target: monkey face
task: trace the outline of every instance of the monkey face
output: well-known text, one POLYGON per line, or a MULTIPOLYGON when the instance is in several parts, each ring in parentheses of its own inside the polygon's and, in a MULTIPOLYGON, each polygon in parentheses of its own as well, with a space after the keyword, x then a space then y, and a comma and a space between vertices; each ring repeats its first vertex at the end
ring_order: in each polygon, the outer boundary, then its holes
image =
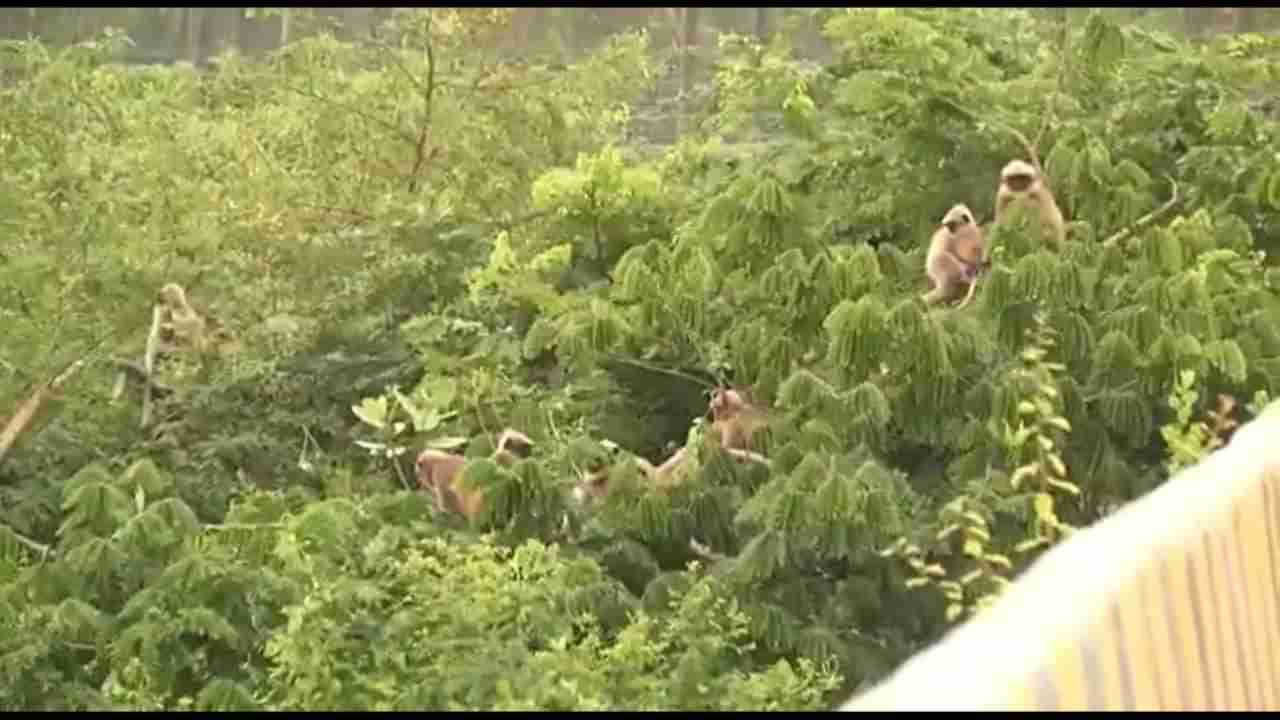
POLYGON ((580 505, 589 503, 603 498, 609 494, 610 486, 610 467, 606 465, 583 475, 579 483, 574 487, 573 496, 576 503, 580 505))
POLYGON ((745 401, 740 393, 731 389, 717 389, 712 395, 709 406, 713 416, 717 420, 727 418, 738 413, 745 405, 745 401))
POLYGON ((534 443, 528 436, 521 432, 507 427, 502 433, 497 443, 496 448, 500 451, 504 450, 519 458, 528 458, 531 454, 534 443))
POLYGON ((1001 181, 1002 189, 1015 193, 1027 193, 1039 179, 1039 174, 1036 168, 1027 162, 1015 159, 1010 161, 1001 171, 1001 181))
POLYGON ((1010 174, 1003 177, 1003 183, 1010 191, 1020 193, 1026 192, 1031 188, 1035 181, 1035 174, 1016 173, 1018 174, 1010 174))

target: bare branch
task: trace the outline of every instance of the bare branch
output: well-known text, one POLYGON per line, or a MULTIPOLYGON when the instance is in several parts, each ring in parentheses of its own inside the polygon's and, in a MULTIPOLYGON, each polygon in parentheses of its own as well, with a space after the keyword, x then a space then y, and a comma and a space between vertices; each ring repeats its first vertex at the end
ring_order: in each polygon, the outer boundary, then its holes
POLYGON ((50 381, 39 386, 19 407, 0 432, 0 462, 4 459, 10 449, 38 412, 49 395, 55 392, 72 376, 86 364, 86 358, 82 357, 73 362, 50 381))
POLYGON ((161 303, 155 303, 153 307, 151 326, 148 333, 143 360, 144 386, 143 402, 139 428, 146 428, 150 421, 153 404, 152 379, 154 375, 155 358, 159 349, 160 333, 167 307, 161 303))
POLYGON ((758 463, 772 469, 772 462, 766 457, 756 452, 733 448, 725 448, 726 453, 740 460, 758 463))
POLYGON ((1058 53, 1059 57, 1059 66, 1055 86, 1048 99, 1041 126, 1037 133, 1033 146, 1039 148, 1052 123, 1056 118, 1056 104, 1065 81, 1065 77, 1069 66, 1068 61, 1069 39, 1069 23, 1064 20, 1060 25, 1060 33, 1058 53))
POLYGON ((715 562, 727 559, 728 556, 714 551, 702 543, 695 539, 690 538, 688 544, 691 551, 697 556, 710 562, 715 562))
POLYGON ((1105 247, 1110 247, 1133 235, 1137 232, 1149 226, 1173 208, 1179 201, 1178 185, 1172 176, 1166 175, 1171 185, 1171 196, 1167 202, 1130 225, 1107 238, 1101 243, 1105 247))
POLYGON ((10 526, 6 525, 3 528, 20 544, 35 552, 40 554, 42 560, 48 557, 52 549, 50 546, 35 541, 23 535, 10 526))
MULTIPOLYGON (((418 176, 428 157, 425 149, 431 126, 432 116, 432 108, 435 90, 436 74, 436 64, 434 52, 434 45, 430 36, 430 28, 428 24, 428 32, 425 49, 428 65, 426 86, 422 89, 425 105, 421 131, 415 149, 415 161, 410 174, 409 189, 410 194, 416 192, 418 176)), ((430 157, 434 157, 435 152, 433 148, 430 157)))

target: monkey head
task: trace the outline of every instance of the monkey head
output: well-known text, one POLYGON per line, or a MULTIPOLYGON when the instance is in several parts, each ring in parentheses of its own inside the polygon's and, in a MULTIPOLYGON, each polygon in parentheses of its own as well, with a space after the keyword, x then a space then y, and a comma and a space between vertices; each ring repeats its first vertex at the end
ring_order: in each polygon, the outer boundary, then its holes
POLYGON ((534 443, 528 436, 521 432, 512 428, 506 428, 501 433, 496 444, 496 453, 508 453, 514 457, 523 459, 530 457, 534 443))
POLYGON ((953 205, 943 218, 940 224, 953 234, 974 223, 974 217, 972 212, 964 203, 953 205))
POLYGON ((1030 164, 1022 160, 1015 159, 1006 164, 1001 173, 1001 185, 1010 192, 1017 193, 1024 193, 1030 191, 1040 178, 1037 170, 1030 164))
POLYGON ((717 388, 711 395, 709 406, 714 420, 726 420, 735 416, 748 406, 748 402, 741 392, 730 388, 717 388))
POLYGON ((638 480, 648 487, 664 491, 669 490, 676 479, 676 471, 682 464, 686 456, 686 450, 682 447, 660 466, 655 467, 642 457, 632 457, 628 459, 604 465, 583 475, 573 493, 576 503, 587 504, 605 498, 616 488, 619 481, 626 483, 638 480), (614 473, 622 473, 615 478, 614 473))
POLYGON ((420 452, 415 461, 415 472, 418 485, 422 488, 439 492, 450 485, 453 477, 462 466, 465 460, 462 456, 429 447, 420 452))
POLYGON ((175 309, 186 309, 188 304, 185 292, 181 286, 177 283, 169 282, 162 286, 157 294, 157 302, 175 309))
POLYGON ((580 505, 604 498, 608 494, 610 469, 608 466, 603 466, 590 472, 583 474, 573 491, 574 501, 580 505))

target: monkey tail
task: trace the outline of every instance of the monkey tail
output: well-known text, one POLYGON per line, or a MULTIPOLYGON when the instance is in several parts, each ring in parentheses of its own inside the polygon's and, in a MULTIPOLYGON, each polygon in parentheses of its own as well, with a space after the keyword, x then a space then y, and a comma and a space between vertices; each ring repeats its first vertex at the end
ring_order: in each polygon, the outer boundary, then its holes
POLYGON ((969 284, 969 288, 965 297, 957 307, 957 309, 962 309, 970 302, 974 295, 978 280, 976 275, 969 284))

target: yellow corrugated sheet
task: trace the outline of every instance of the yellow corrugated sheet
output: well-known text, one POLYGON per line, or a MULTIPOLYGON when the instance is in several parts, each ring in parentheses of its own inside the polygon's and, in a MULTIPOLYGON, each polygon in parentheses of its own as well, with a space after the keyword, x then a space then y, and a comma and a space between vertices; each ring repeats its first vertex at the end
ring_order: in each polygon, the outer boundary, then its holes
POLYGON ((1047 552, 985 613, 955 629, 938 644, 911 659, 885 682, 845 704, 841 710, 1280 710, 1280 567, 1280 416, 1270 412, 1239 429, 1228 446, 1171 479, 1166 484, 1047 552))

